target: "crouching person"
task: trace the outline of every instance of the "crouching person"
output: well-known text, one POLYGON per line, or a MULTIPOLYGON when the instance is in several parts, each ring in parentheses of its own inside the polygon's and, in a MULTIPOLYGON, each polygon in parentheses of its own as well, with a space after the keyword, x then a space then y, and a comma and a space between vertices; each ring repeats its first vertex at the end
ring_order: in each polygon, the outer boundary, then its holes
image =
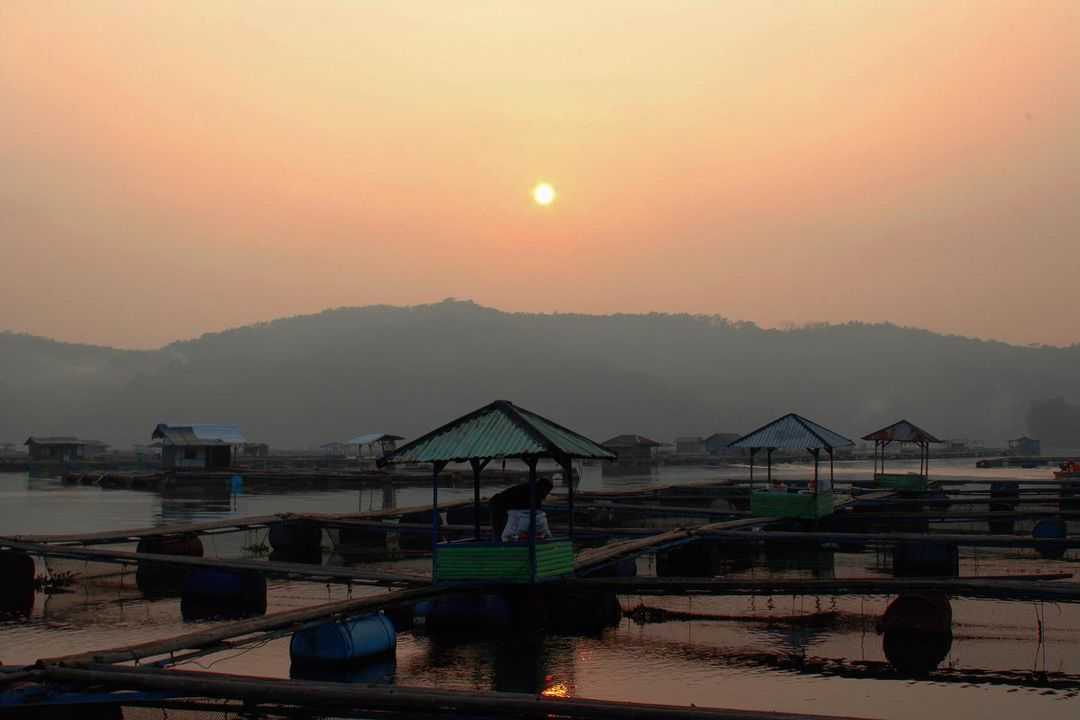
MULTIPOLYGON (((489 502, 491 511, 493 537, 497 538, 504 542, 511 542, 528 539, 529 530, 530 498, 528 482, 510 487, 493 496, 489 502)), ((536 517, 536 539, 550 538, 551 534, 545 513, 539 509, 553 488, 553 482, 548 478, 539 478, 536 483, 535 497, 536 517)))

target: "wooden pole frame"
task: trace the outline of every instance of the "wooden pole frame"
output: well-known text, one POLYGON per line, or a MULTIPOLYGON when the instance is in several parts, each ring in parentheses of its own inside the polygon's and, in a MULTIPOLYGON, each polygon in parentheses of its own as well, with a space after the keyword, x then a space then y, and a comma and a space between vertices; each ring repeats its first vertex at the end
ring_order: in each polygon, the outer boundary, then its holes
POLYGON ((433 463, 433 497, 431 522, 432 556, 432 577, 437 579, 437 553, 439 541, 439 532, 438 487, 438 478, 439 474, 444 468, 447 463, 444 461, 437 461, 433 463))
POLYGON ((537 477, 536 469, 538 458, 534 456, 530 456, 524 459, 529 469, 529 478, 528 482, 530 507, 528 544, 529 548, 529 573, 530 583, 535 583, 537 574, 536 541, 536 523, 537 501, 536 491, 537 477))
POLYGON ((571 544, 574 540, 575 536, 575 505, 574 501, 575 497, 575 492, 573 474, 573 460, 570 458, 566 458, 561 462, 568 491, 568 510, 569 514, 568 523, 568 533, 571 544))
POLYGON ((470 464, 473 471, 474 507, 474 540, 480 540, 480 474, 490 461, 490 459, 471 458, 470 464))

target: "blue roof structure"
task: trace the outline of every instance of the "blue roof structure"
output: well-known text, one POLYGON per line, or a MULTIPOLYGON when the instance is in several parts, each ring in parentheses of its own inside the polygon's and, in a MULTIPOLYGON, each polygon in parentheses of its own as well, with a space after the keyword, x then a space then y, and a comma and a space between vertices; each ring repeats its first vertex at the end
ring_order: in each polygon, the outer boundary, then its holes
POLYGON ((151 439, 160 439, 164 445, 191 446, 230 445, 244 444, 246 440, 237 426, 229 425, 200 424, 190 425, 176 425, 158 424, 152 434, 151 439))
POLYGON ((795 413, 789 413, 746 435, 730 443, 728 447, 743 448, 801 449, 807 450, 818 449, 831 449, 854 446, 852 440, 795 413))

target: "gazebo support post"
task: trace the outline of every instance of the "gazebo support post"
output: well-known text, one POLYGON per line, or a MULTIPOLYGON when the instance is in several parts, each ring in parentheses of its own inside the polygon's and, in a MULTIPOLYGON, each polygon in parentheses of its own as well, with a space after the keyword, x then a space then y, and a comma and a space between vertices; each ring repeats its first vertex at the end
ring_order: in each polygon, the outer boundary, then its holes
POLYGON ((529 573, 530 583, 535 583, 537 574, 536 551, 536 514, 537 508, 536 499, 536 488, 537 476, 536 471, 537 459, 534 455, 525 458, 529 471, 529 478, 528 483, 530 508, 528 545, 529 543, 529 573))
POLYGON ((834 487, 834 453, 832 447, 828 447, 827 450, 829 457, 829 463, 830 479, 829 488, 831 492, 834 487))
POLYGON ((575 536, 575 526, 574 515, 575 511, 574 504, 574 500, 575 492, 573 478, 573 467, 571 458, 565 458, 559 463, 562 467, 568 491, 568 510, 569 514, 568 525, 568 533, 571 544, 575 536))
POLYGON ((772 491, 771 461, 771 457, 773 450, 771 447, 766 449, 767 459, 767 481, 768 489, 772 491))
POLYGON ((759 448, 750 448, 750 489, 751 493, 753 492, 754 468, 754 458, 759 448))
POLYGON ((818 493, 819 467, 819 448, 812 448, 810 451, 814 459, 813 491, 815 495, 818 493))
POLYGON ((474 489, 474 539, 479 540, 480 536, 480 475, 482 471, 488 463, 488 459, 481 460, 478 458, 473 458, 469 460, 473 471, 474 489))
POLYGON ((439 535, 438 531, 439 525, 438 496, 438 478, 439 474, 445 466, 447 462, 439 461, 433 462, 433 496, 432 521, 432 555, 433 577, 437 577, 435 565, 437 561, 437 548, 439 535))

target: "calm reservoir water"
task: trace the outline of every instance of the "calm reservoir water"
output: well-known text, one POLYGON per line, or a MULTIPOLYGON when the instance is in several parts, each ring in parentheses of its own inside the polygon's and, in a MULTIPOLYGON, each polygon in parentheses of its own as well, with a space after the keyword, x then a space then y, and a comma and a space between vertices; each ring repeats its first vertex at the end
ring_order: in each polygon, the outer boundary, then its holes
MULTIPOLYGON (((1080 605, 952 600, 952 641, 936 671, 922 681, 897 676, 889 666, 877 626, 892 597, 622 597, 624 616, 618 624, 588 636, 468 636, 449 639, 416 632, 400 634, 395 659, 358 669, 349 680, 460 689, 492 689, 569 696, 876 717, 1015 718, 1023 714, 1045 718, 1076 718, 1080 712, 1080 605)), ((65 486, 59 480, 0 474, 0 534, 84 532, 286 512, 338 512, 381 508, 384 496, 379 489, 249 493, 234 497, 163 497, 160 493, 65 486)), ((189 632, 197 625, 181 620, 178 599, 145 600, 136 588, 133 573, 113 569, 107 578, 74 586, 70 592, 36 596, 32 616, 0 623, 0 659, 6 666, 91 649, 122 645, 189 632)), ((875 554, 795 549, 781 557, 759 557, 730 570, 730 576, 850 577, 891 574, 889 564, 875 554)), ((196 659, 183 667, 273 677, 289 677, 288 637, 257 646, 196 659)), ((1042 560, 1031 551, 964 550, 961 557, 961 575, 1080 571, 1073 552, 1060 561, 1042 560)), ((654 475, 609 477, 586 467, 581 489, 628 488, 746 476, 743 468, 674 467, 654 475)), ((347 597, 350 589, 313 583, 271 582, 268 613, 347 597)), ((1046 480, 1049 469, 975 469, 973 460, 932 463, 934 478, 1046 480)), ((236 557, 265 540, 265 529, 204 538, 208 556, 236 557)), ((429 488, 408 487, 397 490, 398 507, 430 503, 429 488)), ((867 463, 838 464, 837 479, 869 476, 867 463)), ((649 556, 639 560, 639 574, 655 574, 657 560, 649 556)), ((440 498, 471 497, 470 489, 440 489, 440 498)), ((806 466, 785 466, 777 471, 791 477, 806 476, 806 466)), ((78 563, 50 562, 50 570, 77 569, 78 563)), ((424 568, 430 561, 412 558, 399 563, 424 568)), ((383 591, 355 586, 351 594, 383 591)))

